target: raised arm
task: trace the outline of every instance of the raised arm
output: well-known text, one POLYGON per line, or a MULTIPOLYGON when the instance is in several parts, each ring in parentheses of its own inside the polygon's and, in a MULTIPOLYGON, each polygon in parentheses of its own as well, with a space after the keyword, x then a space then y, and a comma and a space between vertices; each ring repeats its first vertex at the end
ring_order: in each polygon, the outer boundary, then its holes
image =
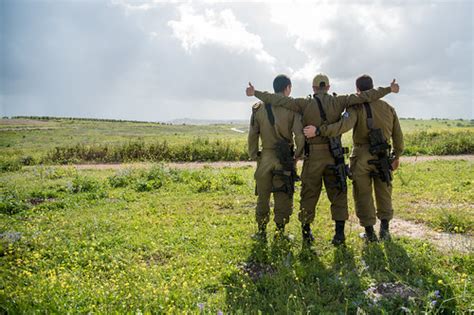
POLYGON ((357 94, 341 95, 336 97, 335 105, 340 112, 344 111, 345 108, 352 105, 361 104, 367 102, 372 102, 381 98, 390 93, 399 93, 399 85, 394 78, 389 87, 380 87, 376 89, 372 89, 365 91, 363 91, 357 94))
POLYGON ((266 92, 262 92, 255 89, 253 85, 249 81, 249 85, 246 89, 246 95, 250 97, 251 95, 256 97, 265 103, 269 103, 273 106, 282 106, 290 110, 300 113, 302 113, 306 103, 307 105, 307 100, 303 98, 296 99, 279 94, 274 94, 266 92))

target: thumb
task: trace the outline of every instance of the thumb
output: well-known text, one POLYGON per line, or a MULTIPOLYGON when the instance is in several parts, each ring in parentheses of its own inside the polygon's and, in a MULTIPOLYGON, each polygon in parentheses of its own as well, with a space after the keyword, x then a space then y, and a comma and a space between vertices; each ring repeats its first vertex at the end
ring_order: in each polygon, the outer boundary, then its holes
POLYGON ((249 82, 249 87, 252 87, 253 89, 253 84, 252 86, 251 82, 249 82))
POLYGON ((395 84, 396 83, 396 79, 394 78, 392 82, 391 83, 391 84, 395 84))

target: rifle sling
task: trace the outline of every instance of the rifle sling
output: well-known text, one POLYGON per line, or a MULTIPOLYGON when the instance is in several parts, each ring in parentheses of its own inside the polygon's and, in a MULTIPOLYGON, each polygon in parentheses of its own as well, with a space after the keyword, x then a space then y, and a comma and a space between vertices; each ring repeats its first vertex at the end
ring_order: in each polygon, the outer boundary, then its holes
POLYGON ((276 139, 283 139, 289 142, 288 139, 285 138, 281 136, 280 137, 278 132, 277 134, 275 123, 275 118, 274 114, 272 110, 272 105, 268 103, 265 103, 265 107, 268 119, 270 123, 273 128, 272 129, 274 135, 276 139))
POLYGON ((375 129, 374 127, 373 118, 371 110, 370 104, 366 102, 365 104, 364 102, 364 106, 366 110, 367 120, 367 126, 369 130, 373 130, 375 129))
POLYGON ((325 124, 327 123, 327 117, 322 105, 321 101, 316 95, 315 93, 314 95, 313 95, 317 102, 320 113, 322 119, 325 124))

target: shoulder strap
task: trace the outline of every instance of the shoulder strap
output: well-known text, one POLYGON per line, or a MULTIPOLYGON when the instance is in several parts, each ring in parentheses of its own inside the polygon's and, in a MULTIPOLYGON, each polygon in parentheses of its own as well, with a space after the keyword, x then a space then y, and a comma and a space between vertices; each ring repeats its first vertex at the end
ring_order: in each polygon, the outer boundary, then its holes
POLYGON ((284 139, 287 141, 289 140, 282 136, 281 136, 279 132, 277 132, 275 124, 275 119, 274 114, 272 109, 272 105, 268 103, 265 103, 265 107, 267 114, 268 119, 270 123, 273 128, 272 129, 274 135, 276 139, 284 139))
POLYGON ((370 104, 366 102, 364 105, 366 111, 367 119, 367 127, 371 130, 375 129, 374 128, 373 118, 370 106, 370 104))
POLYGON ((321 117, 323 121, 323 123, 327 123, 327 117, 322 105, 321 101, 315 94, 314 97, 316 99, 319 109, 321 117))
POLYGON ((267 103, 265 103, 265 107, 267 114, 268 119, 270 123, 274 128, 275 125, 275 118, 273 113, 271 104, 267 103))

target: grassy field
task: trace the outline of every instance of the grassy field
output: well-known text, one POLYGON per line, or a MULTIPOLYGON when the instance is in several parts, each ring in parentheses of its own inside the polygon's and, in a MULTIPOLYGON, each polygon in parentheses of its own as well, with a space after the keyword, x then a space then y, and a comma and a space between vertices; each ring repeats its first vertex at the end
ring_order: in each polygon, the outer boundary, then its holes
MULTIPOLYGON (((267 244, 255 242, 249 237, 255 231, 252 168, 187 170, 172 170, 158 165, 150 169, 130 170, 77 170, 72 167, 44 166, 29 166, 17 171, 0 173, 0 229, 2 233, 0 255, 0 308, 8 313, 86 313, 90 312, 167 313, 259 313, 350 313, 387 314, 408 312, 449 313, 467 313, 474 308, 474 254, 441 252, 427 240, 395 237, 393 242, 364 245, 354 232, 349 233, 346 247, 336 248, 330 245, 333 230, 327 199, 323 193, 313 228, 316 236, 315 246, 309 248, 302 246, 296 207, 288 229, 296 238, 292 241, 274 240, 271 232, 267 244)), ((394 199, 396 216, 423 222, 436 229, 472 235, 474 214, 472 204, 474 198, 472 161, 434 161, 403 165, 395 177, 394 199)))
MULTIPOLYGON (((248 124, 208 125, 171 125, 155 123, 125 122, 55 119, 42 120, 38 119, 1 119, 0 124, 0 170, 18 169, 21 165, 83 163, 109 163, 139 161, 212 161, 221 160, 234 161, 247 159, 246 141, 248 124)), ((474 153, 474 126, 471 121, 427 120, 411 120, 405 119, 400 122, 405 133, 406 155, 427 155, 470 154, 474 153)), ((348 133, 343 136, 344 145, 350 145, 352 136, 348 133)))

